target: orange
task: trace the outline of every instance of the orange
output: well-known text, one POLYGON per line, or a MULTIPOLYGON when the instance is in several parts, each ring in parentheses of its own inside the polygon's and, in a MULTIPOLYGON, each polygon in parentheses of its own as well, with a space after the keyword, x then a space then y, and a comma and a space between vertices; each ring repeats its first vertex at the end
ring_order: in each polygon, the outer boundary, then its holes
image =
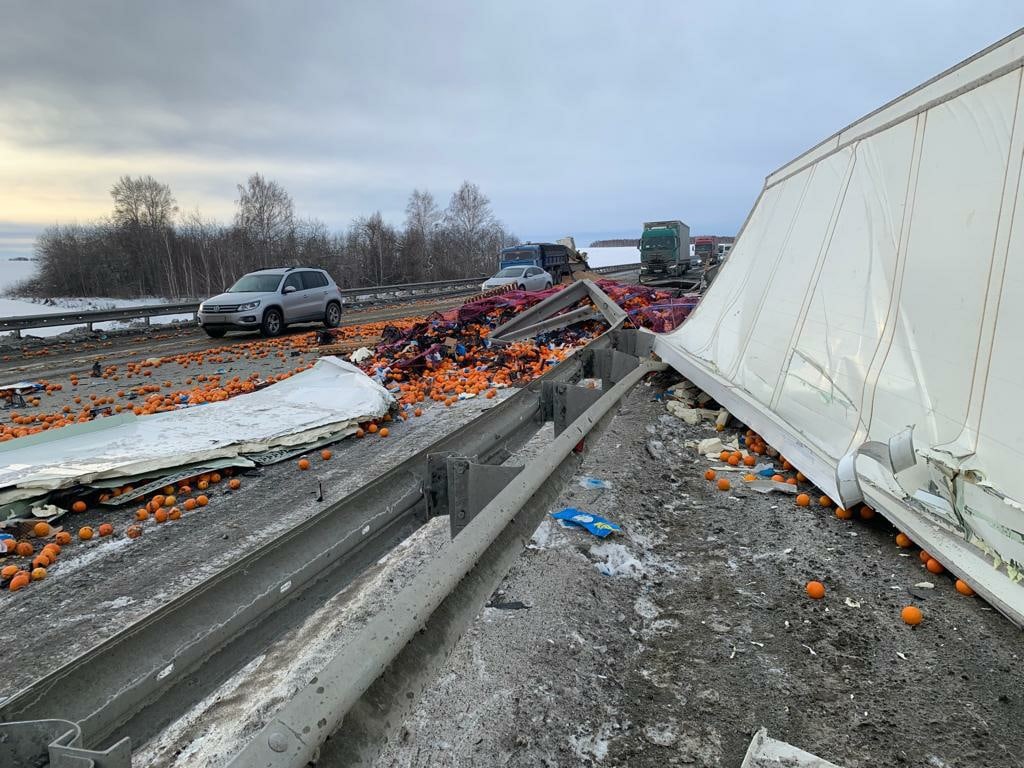
POLYGON ((712 469, 708 469, 704 474, 705 479, 710 481, 715 479, 717 473, 712 469))
POLYGON ((896 543, 899 547, 904 548, 908 548, 914 545, 909 537, 901 532, 896 535, 896 543))
POLYGON ((156 507, 164 506, 163 505, 165 497, 166 496, 158 494, 159 495, 154 496, 152 500, 153 505, 156 507))
POLYGON ((786 483, 790 485, 796 486, 797 482, 796 478, 790 477, 785 480, 786 483))
POLYGON ((196 500, 191 498, 184 501, 183 506, 186 511, 191 511, 195 509, 197 505, 196 500))
POLYGON ((423 412, 421 408, 416 408, 412 414, 416 417, 421 417, 423 412))
POLYGON ((798 494, 795 500, 797 505, 803 507, 809 506, 810 502, 810 497, 806 494, 798 494))
POLYGON ((87 507, 86 503, 81 500, 77 500, 72 505, 72 511, 80 513, 86 511, 87 507))
POLYGON ((785 482, 785 478, 782 475, 776 474, 771 477, 772 482, 785 482))
POLYGON ((923 563, 927 563, 932 557, 927 551, 921 550, 919 554, 919 558, 923 563))
POLYGON ((131 539, 139 538, 143 533, 143 528, 138 525, 134 524, 127 527, 126 532, 126 536, 131 539))
POLYGON ((81 540, 85 541, 89 540, 93 538, 93 530, 90 526, 85 526, 78 531, 78 535, 81 540))
POLYGON ((731 455, 729 451, 723 450, 719 456, 720 461, 724 462, 728 462, 731 455))
POLYGON ((807 595, 813 599, 822 599, 825 595, 825 587, 821 582, 812 580, 807 583, 805 588, 807 595))
POLYGON ((868 506, 862 505, 859 510, 860 517, 864 520, 869 520, 875 517, 875 510, 868 506))
POLYGON ((722 478, 717 481, 717 488, 721 491, 727 491, 731 489, 731 485, 728 479, 722 478))
POLYGON ((12 578, 8 589, 13 592, 18 591, 28 585, 30 578, 29 574, 25 571, 21 571, 12 578))
POLYGON ((99 526, 98 530, 99 536, 104 537, 113 534, 114 530, 112 525, 108 523, 104 523, 99 526))
POLYGON ((37 522, 33 527, 33 532, 35 536, 40 538, 48 536, 50 533, 50 527, 48 523, 44 522, 37 522))
POLYGON ((803 482, 807 480, 806 476, 802 473, 798 471, 796 474, 796 480, 799 482, 803 482))
POLYGON ((926 567, 929 572, 935 574, 939 574, 944 573, 945 569, 943 565, 933 558, 926 561, 926 567))
POLYGON ((163 506, 169 508, 174 506, 176 502, 176 497, 173 495, 167 495, 164 499, 163 506))
POLYGON ((757 479, 755 475, 751 473, 747 473, 749 474, 744 475, 744 481, 749 482, 753 482, 757 479))
POLYGON ((852 519, 853 515, 852 511, 842 508, 836 508, 835 512, 836 518, 843 520, 847 520, 852 519))
POLYGON ((919 625, 923 619, 923 615, 920 609, 914 606, 906 606, 901 611, 901 619, 907 624, 911 626, 919 625))
POLYGON ((379 429, 379 433, 380 437, 387 437, 390 433, 389 429, 386 427, 379 429))
POLYGON ((33 545, 26 541, 21 541, 16 545, 15 550, 17 555, 25 557, 31 556, 35 550, 33 545))
POLYGON ((727 463, 733 466, 738 466, 740 462, 740 457, 734 454, 729 456, 727 463))
POLYGON ((957 579, 955 583, 955 588, 957 592, 963 595, 968 596, 972 596, 975 594, 973 589, 965 582, 959 579, 957 579))
POLYGON ((144 521, 148 519, 150 515, 149 510, 142 508, 137 510, 135 514, 135 519, 139 521, 144 521))
POLYGON ((241 485, 240 479, 236 478, 232 478, 228 484, 230 489, 235 490, 239 489, 241 485))
POLYGON ((156 523, 161 524, 167 521, 168 517, 168 512, 163 508, 159 508, 154 514, 154 519, 156 523))
POLYGON ((822 495, 819 499, 820 506, 827 508, 832 506, 832 501, 827 495, 822 495))
POLYGON ((54 538, 55 542, 60 545, 66 545, 71 543, 71 534, 66 531, 59 531, 54 538))
POLYGON ((205 507, 209 502, 209 498, 205 495, 201 495, 195 498, 196 503, 201 507, 205 507))
POLYGON ((168 520, 176 520, 180 519, 181 515, 181 510, 177 507, 171 507, 168 512, 168 520))
POLYGON ((39 581, 45 579, 47 572, 45 567, 37 567, 32 570, 31 575, 31 581, 39 581))
POLYGON ((197 484, 197 490, 206 490, 209 486, 209 480, 200 480, 197 484))
POLYGON ((298 468, 301 470, 308 470, 310 467, 310 463, 307 459, 303 458, 298 461, 298 468))
POLYGON ((322 460, 326 461, 331 459, 333 455, 332 451, 328 450, 329 449, 325 449, 321 451, 321 456, 322 460))
POLYGON ((376 423, 372 423, 368 426, 367 431, 372 434, 377 432, 379 428, 377 424, 376 423))
POLYGON ((743 458, 743 464, 750 467, 755 466, 756 460, 754 456, 749 454, 743 458))
POLYGON ((358 438, 362 438, 365 436, 365 432, 362 428, 357 428, 355 435, 358 438))
POLYGON ((8 565, 3 567, 0 571, 0 579, 6 580, 11 578, 19 572, 19 567, 15 565, 8 565))
POLYGON ((61 550, 60 545, 51 542, 44 546, 43 552, 47 552, 51 553, 51 557, 56 558, 56 556, 60 554, 61 550))
POLYGON ((210 479, 210 483, 216 484, 220 482, 222 478, 220 474, 215 472, 211 474, 210 479))

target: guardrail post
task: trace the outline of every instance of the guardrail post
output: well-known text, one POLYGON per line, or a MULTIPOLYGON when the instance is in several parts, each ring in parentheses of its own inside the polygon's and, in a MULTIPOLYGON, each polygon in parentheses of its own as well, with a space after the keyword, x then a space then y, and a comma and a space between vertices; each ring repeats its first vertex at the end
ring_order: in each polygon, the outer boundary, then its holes
POLYGON ((88 321, 86 324, 88 331, 93 332, 94 328, 94 324, 93 321, 88 321))
POLYGON ((151 324, 151 317, 147 314, 143 319, 145 325, 148 326, 151 324))

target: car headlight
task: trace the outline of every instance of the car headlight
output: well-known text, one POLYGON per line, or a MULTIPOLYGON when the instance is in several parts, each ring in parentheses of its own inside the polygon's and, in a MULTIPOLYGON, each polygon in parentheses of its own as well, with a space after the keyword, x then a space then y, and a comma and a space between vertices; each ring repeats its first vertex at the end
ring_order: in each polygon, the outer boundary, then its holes
POLYGON ((201 303, 200 304, 198 307, 198 311, 201 312, 205 311, 205 305, 201 303))
POLYGON ((238 311, 242 311, 251 310, 256 308, 260 305, 261 301, 257 300, 255 301, 246 303, 238 305, 238 311))

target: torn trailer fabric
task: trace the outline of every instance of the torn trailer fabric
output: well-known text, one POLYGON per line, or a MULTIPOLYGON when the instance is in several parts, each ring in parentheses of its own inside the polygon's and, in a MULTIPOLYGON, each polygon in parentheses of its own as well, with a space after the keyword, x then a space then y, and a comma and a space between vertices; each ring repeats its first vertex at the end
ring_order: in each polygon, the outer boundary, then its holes
POLYGON ((1020 353, 1020 330, 1024 325, 1024 207, 1021 202, 1024 123, 1021 118, 1024 35, 1020 31, 847 127, 769 176, 717 280, 680 329, 656 339, 655 352, 761 435, 831 497, 848 506, 863 498, 1020 625, 1024 618, 1024 472, 1024 360, 1020 353))
POLYGON ((266 388, 223 401, 144 416, 125 414, 12 441, 0 446, 0 503, 37 496, 53 490, 121 476, 131 476, 213 459, 259 453, 275 447, 298 446, 332 435, 340 438, 355 431, 359 423, 385 415, 394 399, 384 388, 353 365, 333 357, 321 358, 313 367, 266 388))

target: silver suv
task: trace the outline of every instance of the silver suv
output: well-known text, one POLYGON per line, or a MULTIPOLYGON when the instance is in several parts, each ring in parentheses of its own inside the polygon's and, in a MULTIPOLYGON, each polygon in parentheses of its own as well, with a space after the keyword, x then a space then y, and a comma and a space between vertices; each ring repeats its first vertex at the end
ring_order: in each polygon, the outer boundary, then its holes
POLYGON ((206 300, 199 306, 198 322, 209 336, 220 339, 229 330, 260 330, 263 335, 270 337, 279 335, 288 324, 306 322, 322 322, 326 327, 333 328, 341 324, 342 302, 338 287, 326 271, 306 268, 279 268, 255 271, 245 275, 223 293, 206 300))

